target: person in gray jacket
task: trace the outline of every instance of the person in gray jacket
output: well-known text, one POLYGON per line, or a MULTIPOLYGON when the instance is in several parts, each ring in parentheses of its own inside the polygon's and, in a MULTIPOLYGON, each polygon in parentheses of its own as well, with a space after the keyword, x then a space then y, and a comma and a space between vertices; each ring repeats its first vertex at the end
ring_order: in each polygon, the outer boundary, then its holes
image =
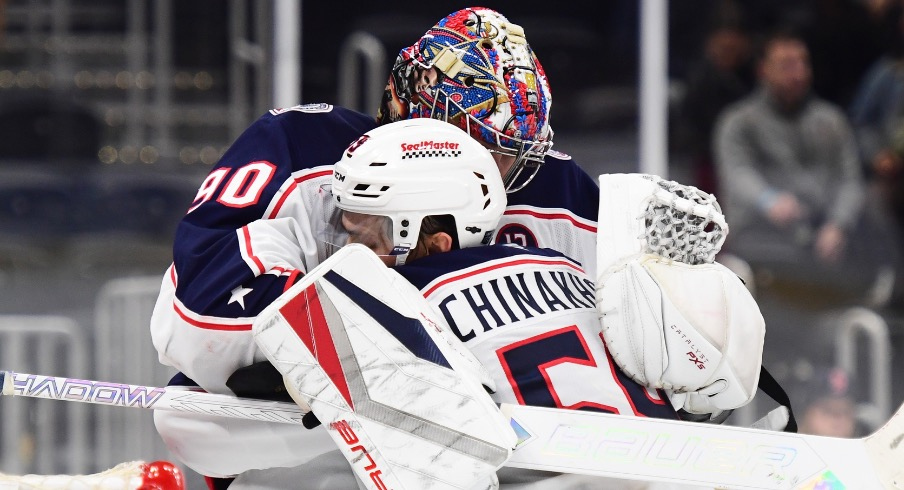
POLYGON ((808 49, 804 41, 793 33, 782 31, 767 38, 763 44, 757 68, 759 88, 750 95, 722 111, 715 127, 713 148, 720 188, 724 196, 718 196, 732 229, 725 247, 744 257, 790 258, 796 262, 802 257, 811 258, 818 264, 838 264, 844 256, 851 230, 857 225, 863 205, 865 190, 854 134, 842 109, 811 93, 812 74, 808 49))

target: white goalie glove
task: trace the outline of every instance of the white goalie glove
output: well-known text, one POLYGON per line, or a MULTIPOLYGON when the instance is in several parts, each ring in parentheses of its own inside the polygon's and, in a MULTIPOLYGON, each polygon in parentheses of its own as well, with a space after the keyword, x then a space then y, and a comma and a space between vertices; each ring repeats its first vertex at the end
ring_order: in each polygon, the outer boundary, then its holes
POLYGON ((714 197, 695 188, 643 174, 605 174, 599 177, 601 194, 598 239, 598 271, 596 300, 601 316, 603 338, 615 361, 625 373, 644 386, 672 391, 673 405, 693 413, 709 413, 737 408, 748 403, 756 393, 762 358, 765 324, 756 302, 736 274, 714 261, 729 229, 714 197))

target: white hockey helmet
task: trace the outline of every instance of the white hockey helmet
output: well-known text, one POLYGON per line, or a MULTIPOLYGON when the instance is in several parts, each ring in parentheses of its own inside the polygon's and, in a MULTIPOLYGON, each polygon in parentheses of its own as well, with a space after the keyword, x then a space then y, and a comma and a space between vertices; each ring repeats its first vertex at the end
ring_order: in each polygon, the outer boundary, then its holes
POLYGON ((417 244, 423 217, 449 215, 454 219, 455 238, 460 249, 491 243, 497 225, 507 204, 505 189, 496 164, 489 150, 456 126, 436 119, 422 118, 400 121, 381 126, 366 133, 348 147, 340 161, 335 164, 331 191, 337 206, 344 211, 387 217, 391 224, 391 237, 397 264, 403 264, 408 254, 417 244))

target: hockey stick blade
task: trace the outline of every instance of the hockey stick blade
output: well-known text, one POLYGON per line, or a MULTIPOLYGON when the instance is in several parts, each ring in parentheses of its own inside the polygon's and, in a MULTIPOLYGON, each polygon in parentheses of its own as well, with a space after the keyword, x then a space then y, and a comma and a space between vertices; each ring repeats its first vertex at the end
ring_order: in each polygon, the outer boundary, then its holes
POLYGON ((519 436, 519 442, 506 466, 565 473, 573 473, 647 481, 657 481, 738 489, 812 489, 817 488, 848 489, 904 489, 904 406, 881 428, 869 436, 857 440, 768 431, 731 426, 623 416, 591 412, 502 404, 502 410, 510 419, 519 436))
MULTIPOLYGON (((589 412, 502 404, 501 408, 519 435, 519 442, 506 466, 564 473, 571 473, 637 480, 712 485, 718 488, 747 489, 878 488, 904 490, 904 405, 899 409, 882 428, 862 439, 845 439, 776 432, 728 426, 613 415, 589 412)), ((291 403, 250 399, 203 392, 0 371, 1 394, 136 408, 175 411, 300 425, 305 411, 291 403)))

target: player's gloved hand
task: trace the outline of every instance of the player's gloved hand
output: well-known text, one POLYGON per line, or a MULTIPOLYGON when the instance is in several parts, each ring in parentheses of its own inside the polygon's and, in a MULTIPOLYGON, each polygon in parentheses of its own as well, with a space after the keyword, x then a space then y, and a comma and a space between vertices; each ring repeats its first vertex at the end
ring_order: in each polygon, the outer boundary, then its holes
MULTIPOLYGON (((236 370, 227 380, 226 384, 237 396, 267 400, 297 403, 287 390, 282 374, 268 361, 262 361, 236 370)), ((309 407, 301 406, 307 410, 302 419, 303 426, 308 429, 312 429, 322 424, 309 407)))
POLYGON ((313 412, 314 411, 310 411, 303 416, 302 421, 303 426, 308 429, 312 429, 322 424, 321 422, 313 412))
POLYGON ((249 366, 243 367, 235 371, 226 381, 226 385, 234 392, 236 396, 293 403, 294 401, 286 390, 282 374, 268 361, 260 361, 249 366))

